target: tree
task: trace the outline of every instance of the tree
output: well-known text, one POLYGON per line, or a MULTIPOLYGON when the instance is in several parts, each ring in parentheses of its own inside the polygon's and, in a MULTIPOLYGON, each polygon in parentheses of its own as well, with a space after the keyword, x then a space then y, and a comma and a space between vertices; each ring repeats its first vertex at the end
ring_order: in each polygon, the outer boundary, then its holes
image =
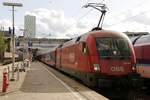
POLYGON ((0 32, 0 61, 4 60, 3 59, 4 53, 6 49, 6 45, 5 41, 4 32, 0 32))

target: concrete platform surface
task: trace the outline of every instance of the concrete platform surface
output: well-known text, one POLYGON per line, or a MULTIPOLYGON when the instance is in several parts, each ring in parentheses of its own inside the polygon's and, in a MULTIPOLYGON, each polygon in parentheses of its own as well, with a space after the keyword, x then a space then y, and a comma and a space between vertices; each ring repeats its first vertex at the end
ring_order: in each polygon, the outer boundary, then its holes
POLYGON ((20 78, 20 83, 19 81, 17 86, 17 83, 13 85, 12 86, 16 87, 14 91, 9 92, 6 94, 0 96, 0 100, 108 100, 105 97, 99 94, 98 94, 92 90, 89 89, 75 81, 71 79, 66 76, 61 74, 53 69, 48 67, 45 65, 39 62, 35 62, 31 63, 31 66, 26 73, 22 74, 20 78), (65 80, 62 80, 63 79, 65 80))

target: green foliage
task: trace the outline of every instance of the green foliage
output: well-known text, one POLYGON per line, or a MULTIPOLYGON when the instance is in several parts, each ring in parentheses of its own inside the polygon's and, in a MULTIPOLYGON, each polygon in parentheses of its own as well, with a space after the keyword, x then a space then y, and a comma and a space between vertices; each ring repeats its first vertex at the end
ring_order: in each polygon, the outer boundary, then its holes
POLYGON ((3 53, 5 51, 6 47, 5 39, 4 34, 3 32, 0 32, 0 53, 3 53))

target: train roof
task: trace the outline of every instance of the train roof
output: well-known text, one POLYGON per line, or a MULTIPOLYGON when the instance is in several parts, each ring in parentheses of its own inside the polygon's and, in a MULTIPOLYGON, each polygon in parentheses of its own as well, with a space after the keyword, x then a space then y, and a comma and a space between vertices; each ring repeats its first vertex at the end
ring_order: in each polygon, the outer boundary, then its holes
POLYGON ((45 50, 41 52, 38 53, 37 56, 48 54, 48 53, 53 52, 57 49, 55 48, 59 48, 58 47, 54 47, 54 48, 46 50, 45 52, 45 50))
POLYGON ((71 39, 71 40, 66 42, 61 45, 61 47, 67 47, 67 46, 75 44, 80 41, 87 41, 85 40, 89 37, 87 36, 100 37, 120 37, 125 38, 129 40, 126 34, 119 32, 107 30, 93 30, 95 31, 91 31, 84 34, 75 38, 71 39))
POLYGON ((89 32, 89 34, 94 36, 95 37, 124 37, 122 38, 127 37, 127 35, 121 32, 114 31, 108 30, 103 30, 99 31, 93 31, 89 32))
POLYGON ((147 35, 142 35, 134 39, 134 38, 131 39, 131 41, 133 41, 132 43, 135 45, 137 44, 150 44, 150 34, 147 34, 147 35), (134 40, 134 41, 133 40, 134 40))

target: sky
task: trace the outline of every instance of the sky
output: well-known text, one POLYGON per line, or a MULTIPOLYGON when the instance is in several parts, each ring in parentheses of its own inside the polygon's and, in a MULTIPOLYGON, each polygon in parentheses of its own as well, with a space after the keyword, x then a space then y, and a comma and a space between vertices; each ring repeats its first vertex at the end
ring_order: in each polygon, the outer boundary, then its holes
POLYGON ((36 37, 49 38, 71 38, 85 33, 91 30, 92 28, 97 26, 99 19, 101 13, 98 11, 92 8, 83 8, 84 5, 88 3, 105 3, 107 6, 107 12, 104 20, 103 29, 112 30, 122 32, 128 31, 135 32, 150 32, 150 6, 149 8, 150 1, 148 0, 0 0, 0 28, 4 27, 5 31, 9 29, 7 28, 12 26, 12 20, 11 7, 3 6, 3 2, 18 2, 23 4, 23 7, 16 7, 15 10, 15 27, 16 31, 15 33, 17 36, 22 35, 22 31, 20 31, 20 29, 24 29, 24 16, 27 15, 32 15, 36 16, 36 37))

